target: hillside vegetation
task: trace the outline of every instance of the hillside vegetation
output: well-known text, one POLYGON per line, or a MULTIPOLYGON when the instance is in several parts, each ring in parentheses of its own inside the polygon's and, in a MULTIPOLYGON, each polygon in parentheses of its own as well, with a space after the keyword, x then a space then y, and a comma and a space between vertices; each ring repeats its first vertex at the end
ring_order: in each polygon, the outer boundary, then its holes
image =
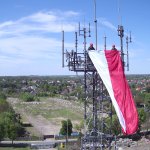
POLYGON ((34 132, 30 134, 38 135, 43 134, 47 135, 48 134, 58 134, 60 130, 61 126, 61 121, 67 119, 71 119, 74 125, 79 124, 80 124, 81 120, 83 120, 83 108, 80 103, 72 101, 62 100, 64 99, 52 98, 41 98, 40 101, 36 102, 23 102, 22 100, 15 98, 8 98, 7 100, 12 106, 17 113, 21 114, 22 118, 22 122, 30 122, 34 128, 33 130, 34 132))
MULTIPOLYGON (((84 81, 83 76, 47 76, 43 77, 37 76, 31 76, 25 77, 0 77, 0 88, 1 92, 5 94, 8 98, 7 100, 11 105, 17 114, 21 114, 22 122, 31 123, 33 127, 27 128, 31 135, 55 134, 58 134, 60 130, 61 126, 61 121, 69 118, 73 123, 74 130, 77 126, 79 131, 79 129, 83 119, 83 115, 84 111, 83 107, 84 91, 84 87, 83 85, 84 81)), ((150 112, 150 75, 127 75, 127 79, 130 86, 136 104, 138 108, 140 119, 140 129, 146 129, 150 128, 149 124, 150 112)), ((116 113, 113 111, 114 115, 116 113)), ((2 108, 5 109, 5 107, 2 108)))

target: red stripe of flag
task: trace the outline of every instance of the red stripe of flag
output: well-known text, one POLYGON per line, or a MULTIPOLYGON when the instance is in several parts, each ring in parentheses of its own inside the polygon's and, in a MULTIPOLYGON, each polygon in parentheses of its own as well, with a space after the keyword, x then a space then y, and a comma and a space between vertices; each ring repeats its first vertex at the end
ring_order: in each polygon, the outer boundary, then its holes
POLYGON ((122 131, 126 134, 132 134, 136 132, 138 128, 138 115, 134 101, 128 84, 125 76, 122 62, 119 51, 115 50, 105 50, 105 54, 108 65, 109 71, 110 76, 114 93, 114 96, 116 100, 123 115, 125 122, 126 127, 126 131, 122 131))

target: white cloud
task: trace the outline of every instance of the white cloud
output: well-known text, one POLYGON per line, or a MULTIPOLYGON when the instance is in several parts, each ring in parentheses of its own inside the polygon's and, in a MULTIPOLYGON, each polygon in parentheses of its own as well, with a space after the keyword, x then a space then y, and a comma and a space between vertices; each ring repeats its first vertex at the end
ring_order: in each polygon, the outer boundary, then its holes
POLYGON ((41 51, 46 50, 48 51, 51 47, 53 51, 61 47, 61 42, 60 44, 61 39, 58 40, 51 35, 51 33, 60 33, 61 35, 62 22, 58 20, 63 20, 63 27, 65 31, 65 32, 74 31, 75 27, 75 23, 74 22, 70 22, 69 19, 73 17, 71 16, 76 16, 79 14, 78 13, 71 11, 66 12, 62 12, 58 11, 54 12, 48 11, 50 12, 39 12, 29 16, 21 18, 18 20, 14 21, 10 21, 4 22, 0 24, 0 52, 5 52, 11 54, 17 54, 18 52, 22 54, 27 55, 34 53, 43 52, 41 51))
MULTIPOLYGON (((35 70, 40 70, 39 66, 46 65, 51 65, 58 64, 59 61, 61 65, 61 48, 62 44, 61 41, 61 37, 62 23, 63 25, 63 29, 67 32, 71 32, 75 30, 75 28, 76 22, 72 21, 79 16, 79 13, 71 11, 64 12, 58 11, 51 11, 45 12, 41 11, 33 14, 29 16, 23 17, 17 20, 13 20, 0 23, 0 62, 1 74, 5 74, 3 72, 11 72, 11 68, 17 68, 17 66, 24 66, 24 69, 28 70, 30 67, 30 71, 35 70)), ((70 47, 72 47, 72 43, 65 43, 65 46, 70 47)), ((22 71, 20 70, 16 70, 16 72, 22 71)), ((14 69, 12 72, 15 72, 14 69)))
POLYGON ((102 23, 102 25, 111 29, 117 31, 117 28, 110 22, 104 18, 100 18, 98 19, 100 23, 101 25, 102 23))
POLYGON ((39 12, 26 17, 21 18, 15 21, 8 21, 0 24, 0 37, 9 36, 14 36, 22 34, 26 34, 28 33, 42 31, 46 33, 51 32, 56 33, 61 31, 62 29, 62 24, 65 31, 68 32, 74 31, 76 23, 73 20, 72 22, 72 17, 76 18, 79 14, 75 12, 71 11, 65 12, 56 11, 56 12, 49 11, 47 12, 39 12))

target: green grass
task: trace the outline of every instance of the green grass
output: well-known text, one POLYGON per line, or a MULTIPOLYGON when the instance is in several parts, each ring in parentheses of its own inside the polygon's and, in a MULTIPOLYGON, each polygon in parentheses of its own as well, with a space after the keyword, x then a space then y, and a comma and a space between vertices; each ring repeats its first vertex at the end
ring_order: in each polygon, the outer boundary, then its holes
MULTIPOLYGON (((41 97, 40 102, 25 103, 20 100, 19 99, 16 103, 12 103, 14 108, 16 109, 14 110, 18 113, 20 112, 22 119, 21 121, 24 122, 28 121, 28 117, 27 116, 35 117, 35 119, 41 116, 42 116, 50 122, 58 127, 62 126, 61 125, 61 122, 62 120, 71 119, 74 125, 82 121, 80 120, 83 120, 83 110, 81 104, 73 101, 69 101, 61 99, 53 98, 42 98, 41 97)), ((31 133, 31 135, 41 136, 40 135, 42 134, 40 132, 31 127, 26 129, 31 133)), ((13 99, 10 101, 13 102, 13 99)))
POLYGON ((48 119, 57 118, 71 118, 71 120, 81 120, 82 119, 82 115, 76 112, 76 113, 71 110, 70 110, 66 108, 62 108, 64 109, 59 109, 50 111, 42 115, 44 116, 44 117, 48 119))
POLYGON ((79 104, 75 103, 71 104, 77 108, 73 108, 73 109, 68 106, 64 105, 65 104, 61 105, 61 102, 57 102, 52 99, 52 100, 47 99, 43 99, 39 101, 44 102, 44 103, 37 104, 23 103, 25 104, 18 103, 16 104, 16 108, 23 109, 29 114, 33 115, 34 116, 41 115, 45 117, 45 118, 51 120, 49 119, 58 118, 71 118, 73 120, 79 120, 83 119, 83 115, 81 111, 78 109, 77 109, 79 104))

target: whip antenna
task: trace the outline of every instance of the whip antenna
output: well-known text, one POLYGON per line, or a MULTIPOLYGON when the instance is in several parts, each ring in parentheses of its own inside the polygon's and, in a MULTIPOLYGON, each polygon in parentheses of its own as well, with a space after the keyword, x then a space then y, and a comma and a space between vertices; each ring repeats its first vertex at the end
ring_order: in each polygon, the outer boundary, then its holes
POLYGON ((95 42, 96 48, 97 51, 97 25, 96 12, 96 0, 94 0, 94 16, 95 28, 95 40, 96 44, 95 42))
POLYGON ((62 67, 64 67, 64 31, 62 31, 62 67))

